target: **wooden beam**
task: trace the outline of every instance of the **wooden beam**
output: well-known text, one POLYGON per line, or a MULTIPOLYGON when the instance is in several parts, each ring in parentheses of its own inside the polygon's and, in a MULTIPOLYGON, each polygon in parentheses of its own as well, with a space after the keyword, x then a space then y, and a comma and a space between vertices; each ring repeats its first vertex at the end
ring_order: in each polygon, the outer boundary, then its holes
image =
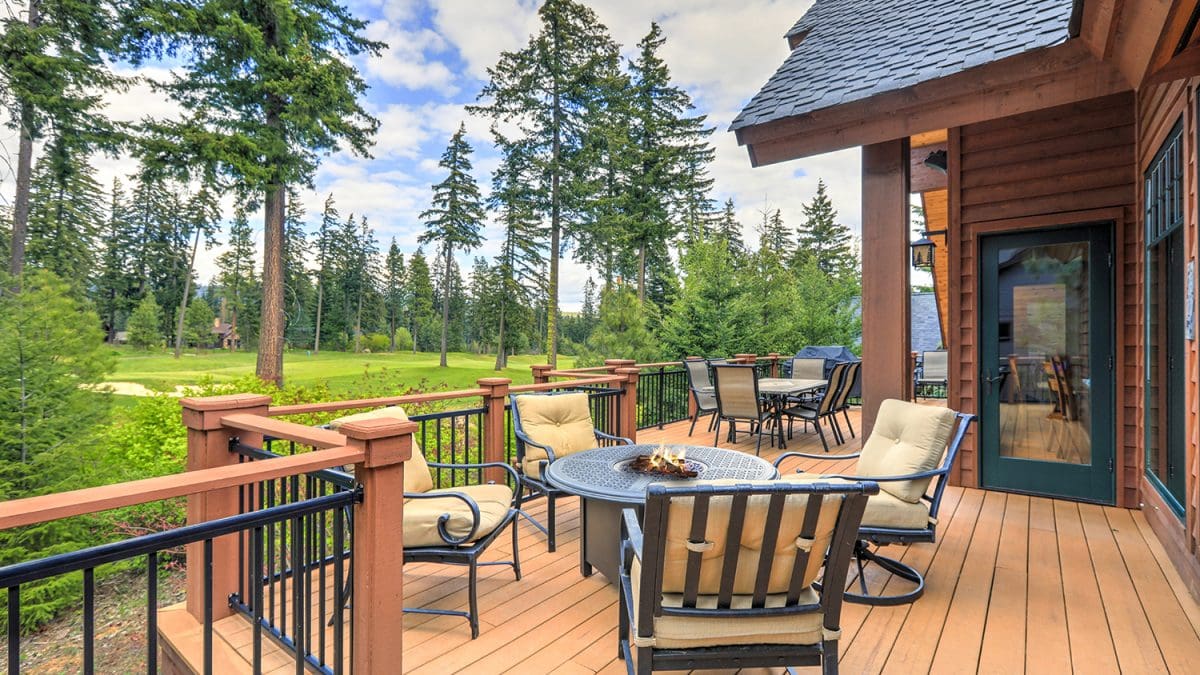
POLYGON ((757 166, 944 129, 1095 98, 1131 89, 1129 82, 1113 65, 1097 60, 1078 40, 1053 47, 1037 50, 941 78, 851 103, 737 130, 738 142, 748 147, 752 163, 757 166))
POLYGON ((1143 88, 1200 75, 1200 46, 1190 46, 1156 70, 1148 74, 1142 84, 1143 88))
POLYGON ((862 247, 862 349, 863 437, 869 436, 880 403, 887 398, 911 399, 910 348, 909 234, 910 196, 908 171, 910 151, 907 138, 862 147, 863 242, 862 247))
POLYGON ((1172 3, 1168 0, 1125 0, 1114 37, 1110 40, 1106 57, 1123 75, 1132 87, 1140 89, 1150 66, 1152 57, 1157 49, 1166 24, 1172 3))
MULTIPOLYGON (((1170 6, 1148 62, 1139 87, 1144 87, 1150 78, 1164 69, 1182 51, 1181 47, 1191 41, 1195 28, 1194 21, 1197 10, 1197 0, 1173 0, 1170 6)), ((1163 82, 1181 78, 1187 74, 1156 81, 1163 82)))
POLYGON ((1125 0, 1087 0, 1083 6, 1083 13, 1080 37, 1095 57, 1102 60, 1109 57, 1125 0))

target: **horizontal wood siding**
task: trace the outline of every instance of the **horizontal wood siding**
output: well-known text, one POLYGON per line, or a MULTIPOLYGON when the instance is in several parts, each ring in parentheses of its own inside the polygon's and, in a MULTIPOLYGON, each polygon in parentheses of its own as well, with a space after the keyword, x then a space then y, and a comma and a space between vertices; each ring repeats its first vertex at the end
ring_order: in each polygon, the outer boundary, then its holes
MULTIPOLYGON (((979 238, 982 234, 1078 223, 1084 212, 1106 211, 1117 224, 1115 257, 1118 307, 1117 353, 1123 357, 1118 378, 1116 431, 1118 504, 1137 506, 1141 446, 1137 438, 1141 399, 1137 370, 1140 354, 1141 269, 1135 207, 1138 184, 1134 168, 1136 127, 1134 94, 1124 93, 962 127, 951 133, 950 203, 951 247, 958 261, 950 271, 958 286, 952 294, 952 349, 958 367, 951 370, 951 401, 961 410, 978 412, 978 265, 979 238)), ((978 442, 973 437, 964 449, 956 480, 963 485, 980 484, 978 442)))

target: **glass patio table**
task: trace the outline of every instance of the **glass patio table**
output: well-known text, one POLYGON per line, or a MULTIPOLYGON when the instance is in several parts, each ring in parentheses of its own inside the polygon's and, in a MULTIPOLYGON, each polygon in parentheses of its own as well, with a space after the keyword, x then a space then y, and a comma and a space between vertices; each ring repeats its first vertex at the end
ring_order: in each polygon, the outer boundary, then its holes
POLYGON ((684 485, 700 480, 725 479, 763 480, 779 477, 775 467, 764 459, 738 451, 705 446, 639 444, 613 446, 581 452, 555 460, 546 469, 545 478, 554 487, 580 497, 581 536, 580 555, 581 574, 586 577, 598 569, 614 585, 619 581, 620 539, 623 508, 634 507, 641 518, 647 486, 653 483, 684 485), (686 451, 686 467, 698 473, 697 478, 682 478, 638 472, 628 467, 638 455, 650 455, 661 448, 676 453, 686 451))

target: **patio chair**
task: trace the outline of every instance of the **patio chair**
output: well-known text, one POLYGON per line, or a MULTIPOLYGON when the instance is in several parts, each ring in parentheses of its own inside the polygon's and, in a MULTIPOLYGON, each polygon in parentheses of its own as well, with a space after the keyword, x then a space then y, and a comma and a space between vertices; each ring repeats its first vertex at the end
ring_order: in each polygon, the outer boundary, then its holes
POLYGON ((848 363, 837 363, 832 370, 826 387, 815 403, 801 403, 783 410, 782 414, 788 417, 788 433, 791 437, 794 419, 800 419, 806 423, 812 423, 816 429, 825 451, 829 453, 829 445, 821 424, 821 420, 828 420, 835 440, 839 444, 844 442, 836 417, 838 410, 837 405, 840 400, 844 403, 849 391, 845 384, 848 363), (846 396, 842 396, 844 390, 846 396))
MULTIPOLYGON (((446 488, 435 488, 431 470, 496 468, 507 471, 516 487, 519 479, 513 468, 503 463, 479 463, 459 464, 428 462, 421 448, 414 441, 411 459, 405 462, 402 531, 404 563, 425 562, 467 566, 469 611, 428 608, 404 608, 403 612, 463 617, 469 621, 472 640, 479 636, 479 620, 477 582, 479 566, 510 565, 517 581, 521 579, 519 556, 517 517, 520 512, 520 491, 503 484, 464 485, 446 488), (510 524, 512 539, 512 560, 480 562, 479 558, 510 524)), ((364 419, 384 417, 407 421, 408 417, 400 407, 385 407, 377 410, 339 418, 328 425, 335 430, 345 423, 364 419)), ((347 579, 339 606, 344 608, 350 600, 351 579, 347 579)))
POLYGON ((588 393, 576 391, 510 395, 513 428, 516 441, 516 468, 521 489, 530 489, 532 498, 545 496, 547 500, 547 522, 544 526, 526 514, 522 513, 533 525, 547 535, 549 552, 554 552, 556 548, 555 528, 556 498, 565 493, 549 485, 542 477, 547 466, 558 458, 595 448, 605 441, 629 445, 631 440, 605 433, 596 428, 592 420, 588 393))
POLYGON ((727 421, 730 426, 729 433, 730 441, 736 443, 737 421, 745 421, 749 423, 749 433, 757 433, 756 455, 760 454, 765 421, 773 419, 771 408, 764 406, 759 395, 757 371, 754 365, 731 365, 718 365, 713 368, 714 386, 718 410, 716 417, 714 446, 719 446, 721 421, 727 421))
POLYGON ((790 360, 789 374, 792 379, 814 379, 818 380, 825 379, 825 358, 807 358, 795 357, 790 360))
POLYGON ((943 392, 948 383, 948 353, 944 350, 922 352, 920 373, 916 379, 914 390, 914 400, 919 396, 920 392, 927 392, 931 388, 940 388, 943 392))
MULTIPOLYGON (((838 393, 834 405, 834 411, 842 413, 852 438, 857 438, 848 414, 850 396, 858 382, 861 372, 862 361, 855 361, 848 364, 844 374, 841 389, 838 393)), ((838 429, 840 433, 840 424, 838 429)))
POLYGON ((692 436, 698 418, 702 415, 711 415, 708 430, 711 431, 714 423, 717 410, 716 398, 709 375, 709 365, 704 359, 685 359, 683 362, 687 376, 689 389, 695 403, 695 410, 692 416, 688 435, 692 436))
POLYGON ((618 648, 629 673, 649 673, 653 671, 821 665, 824 673, 837 673, 842 592, 816 592, 818 579, 826 589, 843 589, 855 536, 868 496, 878 492, 878 485, 870 482, 832 485, 728 480, 673 487, 655 483, 648 487, 643 525, 633 509, 624 509, 621 549, 618 648))
MULTIPOLYGON (((786 482, 873 481, 880 484, 881 491, 869 499, 854 549, 860 593, 845 592, 846 601, 871 605, 895 605, 913 602, 924 593, 924 576, 911 566, 880 554, 878 548, 891 544, 935 542, 939 510, 948 475, 974 416, 944 408, 891 399, 881 403, 872 432, 859 453, 834 456, 832 460, 859 458, 854 475, 815 475, 798 472, 781 477, 786 482), (868 587, 862 568, 872 562, 898 577, 916 584, 912 590, 888 595, 873 594, 868 587)), ((789 457, 829 460, 830 456, 786 451, 775 460, 776 466, 789 457)))

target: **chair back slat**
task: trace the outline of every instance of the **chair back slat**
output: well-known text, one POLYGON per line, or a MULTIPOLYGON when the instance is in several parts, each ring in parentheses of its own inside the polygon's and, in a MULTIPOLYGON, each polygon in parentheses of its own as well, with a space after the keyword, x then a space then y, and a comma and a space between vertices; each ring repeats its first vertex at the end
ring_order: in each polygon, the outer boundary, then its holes
POLYGON ((791 359, 790 376, 794 379, 824 379, 825 373, 825 358, 811 358, 795 357, 791 359))
MULTIPOLYGON (((699 591, 701 566, 703 561, 703 551, 698 547, 689 549, 685 578, 683 598, 683 607, 695 607, 699 591)), ((707 540, 707 530, 709 499, 709 494, 699 494, 694 498, 692 519, 689 537, 690 542, 703 545, 707 540)))
POLYGON ((731 604, 741 548, 742 531, 744 526, 748 495, 743 493, 734 495, 731 507, 726 549, 722 562, 722 571, 717 603, 717 607, 721 609, 728 609, 731 604))
POLYGON ((783 515, 786 495, 782 493, 771 494, 764 529, 764 537, 760 551, 752 600, 752 608, 759 608, 764 607, 772 574, 776 547, 777 537, 770 535, 779 531, 783 515))
POLYGON ((841 409, 847 405, 847 401, 859 377, 862 362, 856 361, 848 363, 843 375, 842 382, 838 393, 833 405, 833 409, 841 409))
POLYGON ((843 388, 846 370, 848 363, 844 362, 838 362, 834 367, 831 373, 826 387, 818 404, 818 414, 826 414, 835 408, 835 404, 843 388))
MULTIPOLYGON (((805 575, 812 552, 811 548, 798 546, 796 552, 788 587, 786 605, 793 605, 797 603, 802 592, 806 588, 805 575)), ((807 540, 811 540, 815 538, 816 529, 820 514, 824 507, 823 503, 825 496, 820 494, 810 495, 801 530, 801 537, 807 540)))
POLYGON ((718 408, 722 417, 728 417, 756 420, 760 418, 760 407, 757 375, 754 367, 747 365, 723 365, 715 367, 713 371, 718 408))
POLYGON ((693 390, 711 386, 711 381, 709 375, 709 365, 704 359, 685 359, 683 362, 685 366, 689 381, 690 386, 693 390))

